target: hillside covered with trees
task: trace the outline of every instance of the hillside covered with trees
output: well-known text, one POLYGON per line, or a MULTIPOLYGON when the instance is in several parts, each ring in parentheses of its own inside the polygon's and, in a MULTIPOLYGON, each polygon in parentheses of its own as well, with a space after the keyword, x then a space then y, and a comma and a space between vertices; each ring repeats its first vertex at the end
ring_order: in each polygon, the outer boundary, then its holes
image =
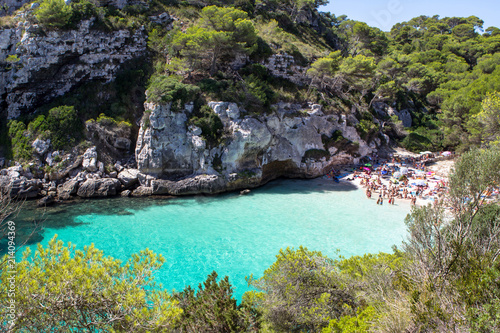
MULTIPOLYGON (((147 54, 139 61, 128 62, 113 83, 91 82, 22 114, 20 118, 3 122, 3 143, 5 155, 18 160, 29 160, 33 153, 30 143, 38 137, 53 138, 57 148, 65 148, 59 138, 72 136, 65 146, 73 146, 86 139, 84 121, 98 118, 99 114, 130 124, 132 140, 143 112, 144 92, 148 91, 146 100, 160 102, 176 101, 178 105, 194 101, 197 110, 210 99, 236 103, 250 113, 271 112, 271 105, 279 102, 318 103, 329 112, 356 116, 356 129, 366 141, 387 133, 394 141, 413 151, 452 149, 464 150, 496 141, 499 123, 494 114, 498 111, 498 69, 500 45, 500 30, 495 27, 483 27, 483 21, 476 17, 419 17, 395 25, 390 32, 383 32, 364 23, 317 11, 323 1, 166 1, 136 2, 120 9, 85 0, 72 1, 68 6, 60 0, 46 0, 33 9, 27 9, 27 18, 40 26, 44 32, 71 30, 82 20, 93 19, 91 29, 107 31, 145 27, 148 35, 147 54), (273 72, 266 63, 271 55, 285 55, 291 59, 280 73, 273 72), (56 111, 48 112, 55 107, 73 107, 71 124, 59 124, 56 111), (159 13, 168 13, 173 19, 162 22, 157 20, 159 13)), ((205 138, 217 136, 218 128, 216 117, 198 110, 192 122, 203 126, 205 138)), ((4 70, 21 66, 15 53, 5 60, 4 70)), ((15 16, 2 17, 1 24, 6 27, 15 25, 15 16)))

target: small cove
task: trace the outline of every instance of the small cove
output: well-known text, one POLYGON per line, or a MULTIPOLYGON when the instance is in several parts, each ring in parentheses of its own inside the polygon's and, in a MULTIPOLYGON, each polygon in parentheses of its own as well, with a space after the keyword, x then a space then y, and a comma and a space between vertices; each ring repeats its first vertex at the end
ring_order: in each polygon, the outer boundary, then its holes
MULTIPOLYGON (((43 230, 34 240, 45 245, 56 233, 61 241, 74 243, 78 249, 93 243, 107 255, 124 260, 132 254, 148 248, 164 256, 167 261, 155 277, 167 289, 182 290, 186 285, 197 286, 214 270, 221 276, 228 275, 239 300, 248 288, 244 277, 253 274, 257 278, 274 262, 275 256, 281 248, 305 246, 311 250, 317 250, 331 257, 361 255, 365 253, 390 252, 393 245, 400 245, 406 234, 404 219, 411 206, 405 201, 395 205, 376 205, 374 199, 367 200, 362 190, 358 190, 348 182, 335 183, 324 179, 308 180, 277 180, 253 191, 249 194, 229 193, 216 196, 197 196, 171 199, 153 198, 120 198, 82 201, 76 204, 58 206, 48 209, 44 217, 43 230)), ((28 207, 19 216, 20 221, 34 215, 33 211, 28 207)))

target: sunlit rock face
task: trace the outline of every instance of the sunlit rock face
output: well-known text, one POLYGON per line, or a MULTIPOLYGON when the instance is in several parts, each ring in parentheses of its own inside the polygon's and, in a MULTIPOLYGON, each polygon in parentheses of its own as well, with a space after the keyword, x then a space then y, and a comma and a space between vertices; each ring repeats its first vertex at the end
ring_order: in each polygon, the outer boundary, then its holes
MULTIPOLYGON (((320 176, 337 164, 355 163, 362 157, 371 153, 381 142, 377 139, 369 145, 359 137, 355 129, 337 116, 324 114, 319 105, 309 105, 305 108, 295 104, 281 103, 273 106, 267 114, 251 115, 240 109, 235 103, 221 102, 207 103, 221 120, 224 126, 224 137, 217 145, 207 143, 200 128, 188 124, 192 107, 174 111, 170 104, 162 105, 151 103, 145 103, 145 116, 142 120, 136 147, 136 159, 139 172, 169 181, 162 183, 157 183, 152 191, 161 194, 185 193, 175 181, 187 178, 200 179, 200 184, 190 180, 188 193, 196 192, 197 187, 208 193, 259 185, 281 176, 310 178, 320 176), (345 147, 328 146, 327 142, 334 132, 340 132, 347 142, 355 142, 356 151, 346 152, 345 147)), ((145 186, 153 186, 150 182, 145 186)))

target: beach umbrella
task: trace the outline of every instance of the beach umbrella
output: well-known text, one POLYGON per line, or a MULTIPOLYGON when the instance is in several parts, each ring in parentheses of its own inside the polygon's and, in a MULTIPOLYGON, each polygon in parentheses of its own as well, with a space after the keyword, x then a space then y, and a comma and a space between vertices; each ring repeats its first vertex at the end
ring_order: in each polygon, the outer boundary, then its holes
POLYGON ((428 154, 432 154, 433 153, 429 151, 426 151, 418 153, 422 155, 428 154))
POLYGON ((394 178, 398 178, 399 179, 402 175, 402 173, 400 172, 394 172, 393 175, 394 178))
POLYGON ((443 156, 448 156, 452 154, 450 151, 445 151, 443 152, 442 153, 443 156))
POLYGON ((407 167, 401 167, 399 171, 400 172, 402 173, 400 174, 407 174, 409 170, 408 169, 407 167))

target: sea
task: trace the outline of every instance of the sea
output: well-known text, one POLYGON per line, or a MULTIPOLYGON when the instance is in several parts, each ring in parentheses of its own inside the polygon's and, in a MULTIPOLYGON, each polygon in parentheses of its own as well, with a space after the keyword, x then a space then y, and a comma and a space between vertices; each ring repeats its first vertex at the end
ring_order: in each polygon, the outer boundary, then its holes
POLYGON ((219 277, 228 276, 234 290, 234 296, 240 300, 244 292, 250 289, 245 278, 253 274, 254 278, 259 278, 274 261, 280 249, 305 247, 310 250, 319 251, 333 259, 369 253, 392 252, 392 247, 401 245, 407 235, 404 219, 410 211, 410 204, 402 201, 393 205, 377 205, 375 199, 367 199, 363 191, 347 180, 336 183, 329 179, 320 178, 311 180, 285 179, 276 180, 245 195, 235 192, 213 196, 201 195, 186 197, 113 198, 81 200, 71 204, 63 204, 45 209, 35 208, 33 202, 26 202, 20 214, 14 217, 19 230, 18 243, 29 237, 29 228, 35 220, 38 229, 22 247, 30 247, 34 252, 37 243, 45 245, 54 237, 65 242, 70 242, 80 249, 92 243, 106 255, 126 261, 131 255, 147 248, 167 259, 160 270, 155 273, 155 280, 166 289, 180 291, 189 285, 195 288, 206 279, 211 272, 216 271, 219 277))

